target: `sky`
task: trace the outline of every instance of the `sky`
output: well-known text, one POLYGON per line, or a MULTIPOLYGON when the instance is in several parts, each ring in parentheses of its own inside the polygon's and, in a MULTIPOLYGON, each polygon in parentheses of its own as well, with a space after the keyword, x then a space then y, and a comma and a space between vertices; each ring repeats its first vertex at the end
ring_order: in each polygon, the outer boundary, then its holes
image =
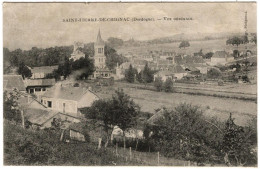
POLYGON ((183 33, 185 34, 202 33, 218 33, 222 32, 239 33, 244 32, 244 25, 245 11, 248 11, 248 32, 256 32, 256 21, 257 17, 256 7, 256 3, 3 3, 3 45, 11 50, 19 48, 26 50, 36 47, 44 48, 49 47, 67 45, 72 45, 76 40, 85 43, 94 42, 96 38, 99 29, 104 40, 110 37, 115 37, 127 40, 133 37, 135 40, 147 40, 161 37, 165 37, 183 33), (85 22, 63 22, 64 19, 73 18, 120 18, 118 17, 133 18, 153 18, 155 21, 143 21, 127 22, 119 21, 115 22, 107 21, 85 22), (179 21, 169 20, 164 20, 163 17, 172 18, 180 17, 187 18, 192 18, 192 20, 179 21))

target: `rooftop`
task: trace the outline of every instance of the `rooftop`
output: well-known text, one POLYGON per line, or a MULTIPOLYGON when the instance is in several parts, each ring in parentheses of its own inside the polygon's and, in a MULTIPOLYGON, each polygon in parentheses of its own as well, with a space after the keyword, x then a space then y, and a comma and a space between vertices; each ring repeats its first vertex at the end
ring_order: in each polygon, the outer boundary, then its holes
POLYGON ((100 30, 99 31, 97 37, 97 39, 95 45, 105 45, 104 41, 102 40, 100 30))
POLYGON ((26 81, 26 85, 29 86, 53 86, 55 83, 55 79, 27 79, 26 81))
POLYGON ((225 51, 216 51, 212 57, 213 58, 223 58, 232 57, 225 51))
POLYGON ((51 73, 55 70, 59 68, 58 67, 57 65, 55 66, 45 66, 37 67, 33 67, 31 70, 32 73, 43 73, 47 74, 51 73))
POLYGON ((24 91, 26 90, 25 85, 23 79, 21 75, 4 75, 3 78, 3 86, 4 90, 13 90, 13 88, 15 88, 19 90, 20 91, 24 91))
POLYGON ((66 86, 62 86, 61 84, 57 84, 51 88, 47 91, 46 91, 42 97, 57 98, 66 100, 70 100, 79 101, 81 99, 83 95, 88 94, 92 94, 98 97, 98 96, 91 91, 85 88, 80 87, 66 86))

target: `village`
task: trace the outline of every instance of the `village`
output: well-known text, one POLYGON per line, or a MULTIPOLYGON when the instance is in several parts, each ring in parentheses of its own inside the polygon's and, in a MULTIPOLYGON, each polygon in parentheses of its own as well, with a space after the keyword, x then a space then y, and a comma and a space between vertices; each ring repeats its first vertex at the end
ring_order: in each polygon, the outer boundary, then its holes
MULTIPOLYGON (((122 21, 116 22, 109 26, 98 23, 105 21, 109 25, 112 21, 105 17, 99 21, 92 21, 87 19, 94 17, 89 15, 79 17, 87 20, 86 24, 96 24, 98 25, 72 27, 83 22, 76 21, 77 17, 72 15, 61 19, 63 25, 53 30, 62 33, 48 37, 56 40, 54 44, 49 38, 47 43, 42 40, 32 40, 33 45, 25 43, 20 44, 14 40, 6 42, 3 48, 3 115, 4 137, 4 165, 53 166, 176 166, 257 167, 257 161, 257 33, 251 26, 248 30, 248 17, 252 15, 252 11, 244 11, 239 14, 239 25, 228 23, 228 28, 237 30, 233 32, 223 28, 223 32, 217 30, 206 32, 199 29, 200 25, 188 27, 190 31, 186 31, 188 23, 196 25, 194 18, 189 16, 167 16, 162 20, 151 17, 153 21, 164 25, 154 31, 149 27, 134 29, 134 25, 144 21, 146 17, 133 16, 137 20, 133 23, 133 29, 114 26, 122 21), (75 37, 71 37, 71 32, 79 34, 75 37), (163 32, 167 28, 169 32, 163 32)), ((205 28, 215 27, 207 22, 205 28)), ((144 24, 151 25, 152 21, 144 24)), ((88 3, 84 8, 89 8, 88 3)), ((166 4, 165 9, 169 10, 166 4)))
MULTIPOLYGON (((177 105, 170 102, 163 104, 157 100, 156 103, 144 103, 137 98, 141 96, 136 93, 150 91, 163 91, 164 83, 170 81, 168 92, 173 92, 180 95, 190 95, 195 98, 199 95, 220 98, 222 97, 235 99, 240 105, 239 100, 247 100, 252 101, 256 100, 256 93, 251 90, 245 91, 248 87, 256 84, 256 51, 246 50, 241 50, 235 57, 231 51, 219 51, 211 52, 211 58, 202 57, 202 52, 191 54, 178 54, 174 51, 148 51, 143 54, 126 53, 127 61, 120 64, 116 63, 115 69, 111 70, 106 66, 105 45, 105 41, 102 39, 100 29, 94 44, 94 55, 92 58, 95 69, 93 74, 89 75, 87 79, 78 80, 73 73, 66 78, 62 77, 58 80, 50 76, 54 71, 58 69, 58 65, 50 66, 32 67, 26 66, 31 72, 31 76, 23 78, 23 75, 19 75, 13 70, 9 73, 4 75, 4 90, 7 95, 7 99, 16 94, 17 106, 22 114, 21 125, 25 128, 34 130, 56 128, 60 128, 61 132, 60 141, 68 142, 75 141, 85 142, 87 139, 82 131, 85 123, 89 121, 86 114, 93 104, 99 100, 107 99, 114 95, 113 92, 117 89, 110 89, 119 87, 132 97, 134 101, 141 106, 141 112, 147 112, 139 116, 137 127, 129 128, 125 132, 116 125, 111 132, 111 142, 115 139, 123 140, 123 133, 128 139, 141 140, 145 139, 144 132, 144 124, 154 125, 165 108, 173 108, 177 105), (137 75, 142 73, 148 68, 151 74, 150 78, 139 81, 137 75), (134 69, 132 78, 130 69, 134 69), (159 86, 154 84, 159 80, 159 86), (68 130, 69 136, 64 135, 68 130)), ((84 44, 79 42, 75 42, 73 48, 70 59, 75 61, 85 57, 81 49, 84 48, 84 44)), ((99 149, 103 146, 102 131, 94 139, 99 149)), ((245 125, 245 121, 248 117, 239 115, 239 118, 235 113, 232 115, 238 119, 238 124, 245 125)), ((221 109, 206 110, 206 114, 213 113, 213 111, 216 116, 221 109)), ((220 114, 220 119, 225 120, 229 117, 228 112, 226 115, 220 114)), ((201 107, 209 107, 207 100, 201 107)), ((249 117, 255 114, 256 110, 252 109, 249 117)), ((94 131, 101 130, 102 126, 98 125, 94 131)), ((231 111, 237 112, 236 108, 226 108, 231 111)), ((150 102, 149 98, 143 100, 150 102)), ((194 100, 190 102, 194 105, 194 100)))

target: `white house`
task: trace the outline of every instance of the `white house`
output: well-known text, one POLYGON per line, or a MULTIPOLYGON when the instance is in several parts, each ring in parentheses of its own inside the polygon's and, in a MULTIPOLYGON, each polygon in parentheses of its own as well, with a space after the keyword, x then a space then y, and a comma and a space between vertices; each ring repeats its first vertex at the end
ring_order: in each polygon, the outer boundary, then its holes
POLYGON ((61 84, 57 84, 54 86, 48 91, 43 95, 41 100, 42 104, 46 106, 48 109, 55 110, 60 112, 69 114, 75 116, 79 116, 81 115, 80 110, 82 108, 90 107, 94 101, 99 99, 99 97, 91 91, 87 89, 79 87, 68 86, 64 86, 64 88, 61 84))
POLYGON ((210 64, 213 65, 218 65, 216 64, 224 65, 229 62, 234 61, 234 57, 229 54, 225 51, 216 51, 212 57, 211 56, 211 60, 210 64))
POLYGON ((155 79, 155 78, 160 77, 161 77, 163 81, 167 81, 165 80, 169 78, 173 80, 173 81, 182 79, 183 77, 187 75, 187 73, 181 66, 177 65, 176 66, 170 67, 169 66, 168 70, 164 70, 157 72, 154 76, 154 81, 155 79))
POLYGON ((42 66, 40 67, 35 67, 31 68, 31 72, 32 74, 31 79, 40 79, 44 78, 49 74, 53 73, 53 71, 58 69, 58 66, 42 66))

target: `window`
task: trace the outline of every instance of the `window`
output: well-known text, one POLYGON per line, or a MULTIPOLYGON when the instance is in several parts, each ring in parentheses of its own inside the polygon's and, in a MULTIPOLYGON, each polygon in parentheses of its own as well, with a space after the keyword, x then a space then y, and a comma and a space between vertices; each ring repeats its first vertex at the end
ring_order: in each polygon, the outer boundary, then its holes
POLYGON ((42 88, 42 91, 46 91, 46 88, 42 88))
POLYGON ((47 101, 48 105, 48 107, 52 108, 50 107, 52 107, 52 102, 51 101, 47 101))
POLYGON ((35 88, 36 93, 37 92, 40 92, 41 90, 41 88, 35 88))

